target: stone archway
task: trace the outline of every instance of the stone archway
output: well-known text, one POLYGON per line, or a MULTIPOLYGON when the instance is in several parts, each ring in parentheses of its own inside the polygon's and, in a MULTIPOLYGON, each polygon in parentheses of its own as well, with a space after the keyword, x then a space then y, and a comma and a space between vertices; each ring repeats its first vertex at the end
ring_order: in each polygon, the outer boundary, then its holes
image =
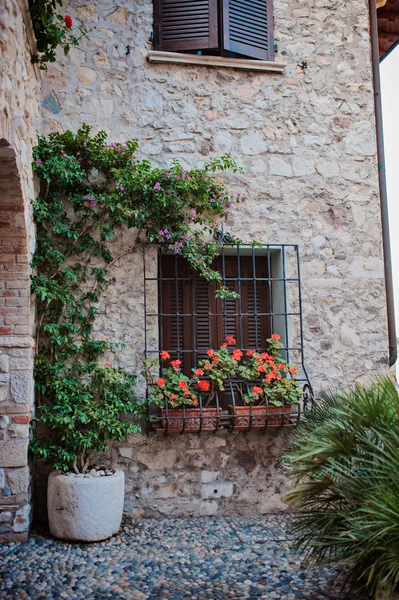
POLYGON ((33 408, 32 393, 33 360, 32 319, 30 304, 28 204, 24 190, 29 173, 24 156, 23 148, 19 147, 17 135, 15 145, 9 145, 5 139, 0 139, 0 491, 0 541, 22 541, 26 539, 29 531, 31 507, 30 474, 27 455, 29 432, 29 424, 33 408))

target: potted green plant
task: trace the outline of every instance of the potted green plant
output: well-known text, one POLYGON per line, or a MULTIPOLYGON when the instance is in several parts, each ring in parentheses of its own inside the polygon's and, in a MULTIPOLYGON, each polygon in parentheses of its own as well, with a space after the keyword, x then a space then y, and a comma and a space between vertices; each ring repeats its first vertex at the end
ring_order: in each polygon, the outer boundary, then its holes
POLYGON ((119 369, 99 367, 96 363, 85 364, 74 362, 66 365, 59 356, 44 375, 42 359, 37 361, 35 371, 37 376, 36 383, 42 394, 46 393, 46 402, 38 410, 35 434, 31 444, 31 449, 35 456, 51 462, 55 470, 50 474, 48 486, 48 512, 50 533, 59 539, 90 542, 103 540, 118 532, 122 519, 124 496, 124 474, 122 470, 102 466, 104 461, 93 463, 93 455, 108 451, 108 443, 112 440, 122 441, 127 434, 137 433, 139 425, 125 418, 125 414, 141 416, 140 405, 134 401, 134 390, 135 377, 119 369))
MULTIPOLYGON (((210 392, 211 386, 208 380, 200 378, 204 372, 200 369, 194 370, 194 377, 190 379, 185 375, 181 373, 181 360, 176 360, 170 362, 170 367, 163 369, 161 377, 157 377, 160 367, 158 360, 153 358, 143 360, 143 373, 149 387, 149 401, 161 408, 162 422, 162 428, 156 428, 157 433, 170 433, 197 432, 203 430, 218 430, 218 408, 208 406, 213 397, 210 392)), ((166 351, 162 351, 160 355, 163 362, 170 361, 170 357, 166 351)))
POLYGON ((298 373, 297 368, 286 363, 279 353, 283 345, 278 334, 274 334, 267 340, 269 351, 260 353, 250 349, 246 352, 247 360, 242 362, 238 368, 237 373, 241 382, 238 388, 243 405, 229 405, 228 409, 232 416, 232 423, 235 429, 250 429, 276 428, 289 425, 292 406, 298 404, 302 395, 302 389, 295 377, 298 373))

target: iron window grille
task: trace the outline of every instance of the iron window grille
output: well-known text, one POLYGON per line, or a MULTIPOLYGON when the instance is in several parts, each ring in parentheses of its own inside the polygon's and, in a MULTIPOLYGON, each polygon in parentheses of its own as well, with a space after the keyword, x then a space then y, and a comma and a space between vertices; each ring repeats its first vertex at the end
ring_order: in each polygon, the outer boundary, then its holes
POLYGON ((177 413, 166 405, 161 414, 148 402, 148 430, 166 434, 173 433, 216 431, 226 426, 229 430, 261 429, 265 430, 296 426, 304 410, 310 408, 313 395, 311 385, 304 362, 304 345, 299 250, 296 244, 264 244, 258 247, 236 245, 230 236, 221 232, 219 236, 222 243, 221 252, 216 265, 222 277, 220 284, 239 293, 237 300, 215 298, 216 284, 209 284, 189 267, 188 263, 179 256, 169 254, 151 244, 145 245, 143 252, 145 335, 145 357, 158 356, 161 349, 167 351, 171 357, 182 361, 182 368, 188 376, 198 365, 198 361, 205 357, 207 348, 218 349, 222 338, 232 334, 237 340, 237 346, 244 351, 251 349, 265 350, 265 339, 273 333, 278 333, 284 346, 281 353, 286 361, 299 367, 300 371, 297 379, 303 387, 303 398, 290 414, 284 404, 277 412, 267 398, 264 406, 247 406, 248 415, 242 417, 240 410, 243 382, 236 380, 226 381, 224 394, 215 394, 210 412, 206 405, 206 398, 200 396, 198 409, 184 408, 177 413), (206 299, 199 299, 206 292, 206 299))

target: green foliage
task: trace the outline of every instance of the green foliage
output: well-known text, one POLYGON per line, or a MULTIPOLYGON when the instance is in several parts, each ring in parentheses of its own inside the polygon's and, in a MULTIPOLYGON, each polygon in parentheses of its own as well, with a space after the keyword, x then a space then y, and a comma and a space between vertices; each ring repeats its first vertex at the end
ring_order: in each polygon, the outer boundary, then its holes
MULTIPOLYGON (((156 405, 161 408, 165 408, 166 403, 172 408, 179 408, 183 406, 194 406, 198 405, 198 396, 192 380, 180 372, 180 367, 181 361, 177 360, 171 362, 171 367, 164 370, 161 377, 155 378, 153 373, 159 373, 159 364, 157 358, 150 358, 142 361, 143 367, 142 373, 148 383, 151 387, 150 396, 150 400, 156 405)), ((166 352, 162 352, 163 356, 167 355, 170 358, 166 352)))
POLYGON ((55 62, 56 58, 56 50, 59 45, 63 49, 65 56, 69 51, 71 46, 77 46, 81 38, 88 35, 86 30, 81 24, 78 28, 73 28, 72 18, 68 15, 64 16, 58 13, 58 8, 62 7, 62 0, 33 0, 30 4, 30 10, 37 46, 37 53, 32 56, 32 62, 38 64, 40 69, 47 70, 46 62, 55 62))
POLYGON ((247 352, 248 360, 241 364, 238 370, 238 376, 250 384, 248 394, 243 395, 243 399, 245 403, 259 405, 265 404, 267 399, 268 403, 275 406, 281 407, 283 403, 288 404, 298 404, 303 396, 303 391, 301 385, 295 378, 298 373, 297 368, 293 365, 287 363, 283 358, 279 352, 285 347, 280 341, 280 336, 274 333, 272 337, 267 339, 268 352, 261 353, 253 351, 247 352))
POLYGON ((105 131, 92 135, 89 127, 84 125, 76 134, 69 131, 42 137, 34 151, 34 169, 41 181, 41 192, 34 204, 34 216, 37 227, 37 246, 33 261, 32 292, 36 295, 38 321, 36 347, 35 378, 39 399, 38 421, 46 424, 46 435, 40 435, 40 426, 31 447, 35 454, 54 461, 58 469, 67 470, 72 463, 77 468, 85 469, 89 450, 105 450, 107 441, 137 431, 139 426, 123 419, 123 415, 130 412, 140 418, 142 410, 133 393, 134 377, 120 370, 100 367, 98 361, 105 351, 113 347, 111 343, 93 338, 92 332, 100 296, 113 281, 110 272, 114 263, 130 253, 134 253, 142 242, 158 243, 167 251, 183 256, 209 281, 221 280, 220 274, 210 267, 220 248, 219 242, 206 242, 204 237, 215 232, 217 219, 225 217, 233 201, 217 175, 217 170, 239 169, 229 155, 206 164, 204 169, 184 170, 179 161, 174 161, 167 171, 152 167, 148 161, 136 159, 137 142, 133 140, 123 144, 107 144, 105 131), (122 226, 132 231, 131 245, 119 256, 113 257, 110 246, 116 228, 122 226))
MULTIPOLYGON (((207 401, 202 406, 207 407, 213 400, 217 392, 224 392, 226 381, 235 380, 236 389, 245 403, 259 405, 266 403, 266 398, 270 404, 281 407, 283 403, 288 404, 297 404, 303 395, 300 383, 294 378, 298 370, 284 361, 279 352, 283 346, 277 333, 267 340, 269 352, 258 353, 254 350, 247 351, 247 360, 242 361, 243 352, 236 348, 230 352, 229 347, 237 345, 234 337, 228 335, 219 350, 207 349, 208 358, 200 360, 198 368, 194 369, 191 379, 180 373, 181 360, 170 361, 170 368, 162 369, 162 378, 155 379, 160 369, 159 361, 154 357, 142 361, 143 365, 142 374, 150 388, 150 401, 162 408, 167 404, 171 409, 183 406, 196 406, 198 402, 198 393, 202 400, 201 392, 208 393, 207 401), (244 389, 249 391, 244 395, 244 389)), ((160 354, 163 366, 171 358, 168 352, 163 350, 160 354)))
POLYGON ((306 548, 308 557, 319 562, 346 560, 353 564, 352 574, 376 597, 390 599, 399 584, 399 398, 396 384, 390 378, 383 378, 368 388, 359 386, 345 393, 324 393, 294 435, 292 448, 285 461, 295 482, 287 497, 296 507, 294 530, 298 547, 306 548))

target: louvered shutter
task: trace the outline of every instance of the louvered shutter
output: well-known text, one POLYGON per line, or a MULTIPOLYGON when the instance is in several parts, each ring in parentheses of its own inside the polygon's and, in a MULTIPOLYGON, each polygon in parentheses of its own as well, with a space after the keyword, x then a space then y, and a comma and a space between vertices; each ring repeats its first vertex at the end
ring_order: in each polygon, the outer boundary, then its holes
MULTIPOLYGON (((236 338, 238 348, 264 350, 266 338, 270 337, 269 299, 267 275, 268 271, 267 262, 262 256, 255 260, 256 280, 254 278, 253 261, 252 257, 240 257, 240 274, 236 256, 226 256, 224 262, 224 271, 227 279, 226 286, 232 291, 241 291, 240 299, 230 298, 223 300, 215 297, 217 283, 209 283, 196 272, 192 271, 187 261, 179 256, 162 255, 160 260, 159 309, 160 315, 159 322, 161 349, 168 351, 173 359, 179 358, 183 363, 183 372, 190 377, 192 368, 198 366, 198 361, 206 357, 206 352, 208 348, 218 349, 228 335, 236 338), (238 281, 240 275, 240 287, 238 281)), ((223 272, 222 258, 218 258, 212 267, 223 272)))
POLYGON ((218 48, 218 0, 154 0, 154 46, 156 50, 175 51, 205 50, 218 48))
POLYGON ((253 271, 254 261, 250 257, 241 259, 241 309, 244 316, 242 318, 242 337, 241 346, 245 349, 250 349, 265 350, 265 340, 270 337, 271 332, 269 310, 269 298, 267 276, 267 262, 265 258, 261 257, 256 258, 255 263, 255 275, 253 271))
POLYGON ((223 49, 250 57, 265 60, 272 60, 274 52, 273 29, 272 0, 223 0, 223 19, 223 49))

